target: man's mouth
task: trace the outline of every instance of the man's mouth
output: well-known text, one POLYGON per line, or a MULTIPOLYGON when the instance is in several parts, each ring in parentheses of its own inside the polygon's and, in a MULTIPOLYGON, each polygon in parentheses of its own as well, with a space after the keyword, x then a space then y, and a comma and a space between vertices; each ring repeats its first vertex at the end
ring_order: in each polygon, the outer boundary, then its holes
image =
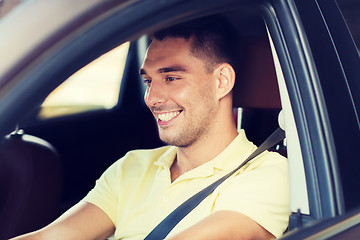
POLYGON ((177 117, 179 116, 179 114, 183 111, 172 111, 174 112, 157 113, 157 116, 158 124, 163 125, 169 124, 169 123, 177 117))

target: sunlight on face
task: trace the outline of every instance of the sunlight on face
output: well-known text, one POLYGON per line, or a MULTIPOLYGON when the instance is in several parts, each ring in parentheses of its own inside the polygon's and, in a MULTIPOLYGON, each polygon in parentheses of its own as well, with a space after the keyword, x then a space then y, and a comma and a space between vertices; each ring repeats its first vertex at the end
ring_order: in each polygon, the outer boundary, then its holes
POLYGON ((145 95, 145 101, 157 121, 160 138, 165 142, 169 144, 181 147, 186 147, 192 144, 201 138, 206 137, 211 125, 212 120, 211 116, 216 106, 214 77, 212 73, 207 70, 205 61, 194 56, 190 50, 191 42, 180 38, 166 38, 161 41, 155 40, 150 46, 141 71, 147 85, 147 89, 145 95))

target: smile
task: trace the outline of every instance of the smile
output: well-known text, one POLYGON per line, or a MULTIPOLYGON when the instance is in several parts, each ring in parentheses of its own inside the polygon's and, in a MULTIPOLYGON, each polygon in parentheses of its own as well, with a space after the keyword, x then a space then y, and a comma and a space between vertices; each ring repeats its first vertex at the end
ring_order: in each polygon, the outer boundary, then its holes
POLYGON ((159 113, 157 114, 158 122, 169 122, 177 117, 181 112, 182 111, 175 111, 177 112, 173 112, 159 113))

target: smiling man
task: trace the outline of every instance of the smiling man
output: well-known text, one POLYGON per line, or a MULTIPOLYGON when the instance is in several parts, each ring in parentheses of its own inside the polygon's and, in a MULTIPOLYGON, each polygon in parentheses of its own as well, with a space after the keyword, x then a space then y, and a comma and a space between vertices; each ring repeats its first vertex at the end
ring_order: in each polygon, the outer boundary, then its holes
MULTIPOLYGON (((257 147, 247 140, 243 130, 237 131, 232 112, 232 89, 235 82, 239 40, 235 31, 225 18, 213 16, 181 24, 155 33, 140 72, 147 87, 144 100, 156 119, 160 138, 170 146, 149 150, 140 150, 132 151, 111 166, 98 180, 94 189, 79 203, 53 223, 40 231, 27 235, 28 239, 102 239, 110 236, 114 239, 144 239, 150 231, 178 206, 190 197, 241 164, 257 147)), ((246 165, 222 184, 171 230, 168 239, 271 239, 280 236, 287 227, 289 212, 289 193, 287 160, 276 153, 264 152, 246 165)))
POLYGON ((160 41, 155 39, 149 49, 141 71, 147 85, 145 96, 145 102, 157 120, 160 138, 167 143, 178 147, 177 152, 177 157, 170 170, 173 181, 180 175, 212 159, 222 151, 238 135, 232 115, 232 98, 230 92, 234 84, 235 73, 232 67, 226 63, 221 63, 214 69, 208 69, 204 60, 194 55, 192 48, 193 39, 167 37, 160 41))

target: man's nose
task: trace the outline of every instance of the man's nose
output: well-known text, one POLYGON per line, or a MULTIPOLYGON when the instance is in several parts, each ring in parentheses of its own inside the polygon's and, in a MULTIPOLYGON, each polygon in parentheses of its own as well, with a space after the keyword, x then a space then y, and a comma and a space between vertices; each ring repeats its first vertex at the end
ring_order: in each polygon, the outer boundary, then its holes
POLYGON ((160 82, 153 81, 149 87, 147 89, 145 93, 145 101, 148 106, 154 106, 160 103, 164 103, 166 100, 166 90, 162 83, 160 82))

